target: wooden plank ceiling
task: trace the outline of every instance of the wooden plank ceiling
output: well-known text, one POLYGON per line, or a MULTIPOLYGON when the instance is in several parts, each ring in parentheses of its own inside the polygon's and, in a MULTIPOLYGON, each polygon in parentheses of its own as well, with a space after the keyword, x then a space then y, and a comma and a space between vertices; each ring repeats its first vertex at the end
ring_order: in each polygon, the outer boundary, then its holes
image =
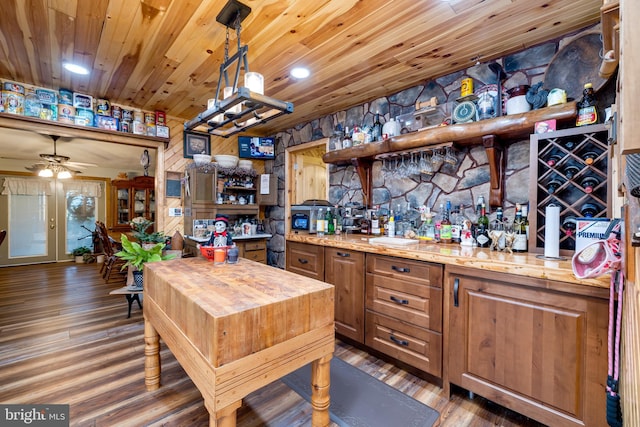
MULTIPOLYGON (((253 10, 242 24, 241 41, 249 46, 249 67, 265 75, 265 95, 294 103, 294 112, 255 129, 255 134, 268 134, 380 97, 469 66, 477 60, 485 62, 591 25, 599 21, 601 0, 312 0, 243 0, 253 10), (309 67, 313 75, 305 80, 297 80, 289 76, 290 69, 298 65, 309 67)), ((67 88, 145 110, 163 110, 172 116, 188 120, 206 108, 207 99, 213 97, 224 52, 225 27, 214 19, 226 2, 218 0, 1 0, 0 5, 0 78, 51 88, 67 88), (90 68, 90 76, 73 76, 62 68, 63 61, 74 61, 90 68)), ((236 38, 232 30, 230 55, 235 52, 236 38)))

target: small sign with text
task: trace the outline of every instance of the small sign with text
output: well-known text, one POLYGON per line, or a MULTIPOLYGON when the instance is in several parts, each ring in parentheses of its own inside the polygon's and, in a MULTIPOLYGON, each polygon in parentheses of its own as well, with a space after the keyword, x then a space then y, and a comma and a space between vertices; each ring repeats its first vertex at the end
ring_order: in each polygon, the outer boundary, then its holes
POLYGON ((0 404, 0 425, 4 427, 19 426, 46 427, 69 427, 69 404, 0 404))

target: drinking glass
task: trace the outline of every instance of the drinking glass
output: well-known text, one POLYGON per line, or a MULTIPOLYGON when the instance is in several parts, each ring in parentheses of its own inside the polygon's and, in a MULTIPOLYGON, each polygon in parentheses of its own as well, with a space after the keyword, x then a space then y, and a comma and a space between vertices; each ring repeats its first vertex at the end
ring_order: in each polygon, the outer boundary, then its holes
POLYGON ((458 160, 456 156, 452 147, 447 147, 445 151, 444 160, 444 162, 450 164, 454 165, 456 164, 458 160))
POLYGON ((411 152, 411 158, 410 162, 408 166, 408 175, 415 175, 419 174, 419 164, 416 160, 415 157, 415 153, 411 152))
POLYGON ((431 154, 423 152, 421 157, 420 166, 420 172, 423 174, 429 175, 433 175, 433 170, 431 158, 431 154))
POLYGON ((440 151, 438 150, 434 150, 432 155, 431 158, 433 169, 434 172, 439 170, 442 165, 444 161, 444 157, 440 151))

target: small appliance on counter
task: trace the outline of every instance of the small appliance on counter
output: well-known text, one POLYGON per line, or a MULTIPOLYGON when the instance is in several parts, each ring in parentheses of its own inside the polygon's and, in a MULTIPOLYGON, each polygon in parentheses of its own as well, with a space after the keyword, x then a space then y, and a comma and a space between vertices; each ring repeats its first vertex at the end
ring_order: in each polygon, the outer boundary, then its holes
POLYGON ((298 205, 291 205, 291 231, 306 231, 310 233, 316 233, 316 216, 319 208, 328 207, 332 206, 327 200, 313 199, 309 199, 298 205))

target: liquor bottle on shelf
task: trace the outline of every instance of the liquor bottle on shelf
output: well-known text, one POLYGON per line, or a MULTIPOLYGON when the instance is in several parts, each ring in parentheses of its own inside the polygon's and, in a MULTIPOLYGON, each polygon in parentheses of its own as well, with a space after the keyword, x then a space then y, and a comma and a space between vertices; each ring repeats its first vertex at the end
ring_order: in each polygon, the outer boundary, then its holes
POLYGON ((380 117, 379 112, 376 112, 375 119, 375 120, 371 129, 371 141, 374 142, 381 141, 382 139, 382 125, 380 121, 380 117))
POLYGON ((586 202, 582 205, 580 209, 580 212, 583 217, 588 218, 595 217, 598 212, 598 208, 595 204, 586 202))
POLYGON ((589 151, 585 153, 582 156, 583 161, 588 165, 592 165, 599 156, 599 153, 593 151, 589 151))
POLYGON ((484 248, 489 247, 490 239, 488 234, 489 230, 489 220, 486 214, 486 208, 483 202, 480 209, 480 215, 478 219, 478 224, 476 236, 476 239, 478 246, 484 248))
POLYGON ((571 140, 568 140, 564 142, 563 145, 566 149, 571 150, 575 147, 575 142, 571 140))
POLYGON ((342 148, 351 148, 353 144, 352 143, 351 133, 350 132, 348 127, 345 127, 344 138, 343 136, 342 144, 342 148))
POLYGON ((562 223, 562 229, 564 230, 564 234, 567 236, 571 236, 575 235, 576 225, 576 217, 574 216, 569 216, 565 217, 562 223))
POLYGON ((445 209, 442 208, 443 204, 440 204, 442 217, 441 221, 440 232, 440 240, 444 243, 452 243, 452 224, 450 218, 451 202, 447 200, 445 209))
POLYGON ((517 209, 514 224, 514 229, 515 237, 512 246, 512 250, 515 252, 527 252, 528 248, 528 243, 525 226, 524 222, 522 218, 522 211, 517 209))
POLYGON ((578 111, 576 123, 576 126, 588 125, 598 123, 597 101, 596 101, 592 83, 585 83, 584 86, 582 99, 577 104, 578 111))
POLYGON ((588 194, 592 193, 595 187, 599 184, 599 180, 596 178, 592 176, 587 176, 581 180, 580 184, 583 188, 584 192, 588 194))
POLYGON ((549 156, 546 162, 549 167, 553 167, 559 162, 562 160, 562 156, 561 156, 557 154, 552 154, 554 155, 549 156))
POLYGON ((548 193, 551 194, 555 193, 557 190, 562 184, 563 183, 557 180, 552 180, 552 181, 548 183, 546 188, 548 193))
POLYGON ((580 172, 580 168, 574 165, 567 165, 562 171, 562 172, 566 177, 568 179, 572 179, 580 172))

